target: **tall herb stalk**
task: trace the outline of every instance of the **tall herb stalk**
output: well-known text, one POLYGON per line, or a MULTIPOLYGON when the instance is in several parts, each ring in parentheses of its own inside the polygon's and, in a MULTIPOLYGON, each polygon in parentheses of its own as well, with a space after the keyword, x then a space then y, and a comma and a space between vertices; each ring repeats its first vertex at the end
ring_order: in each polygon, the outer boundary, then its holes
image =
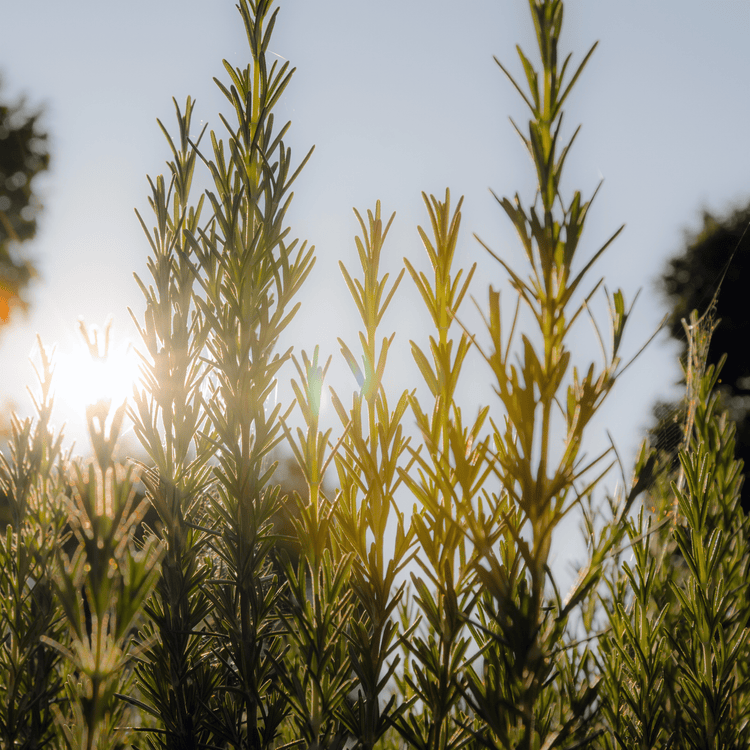
POLYGON ((482 500, 475 506, 471 500, 479 498, 490 469, 485 460, 488 438, 479 436, 489 410, 483 407, 472 424, 465 429, 461 410, 455 401, 460 371, 471 345, 471 338, 463 331, 455 348, 450 329, 459 327, 456 319, 476 267, 476 263, 462 281, 463 271, 452 272, 461 219, 461 202, 452 213, 448 190, 443 202, 423 194, 434 238, 418 228, 435 276, 431 280, 406 260, 406 266, 430 314, 437 335, 430 337, 428 355, 412 340, 412 353, 434 401, 426 411, 412 393, 409 403, 424 440, 425 451, 410 449, 418 472, 417 476, 402 470, 402 477, 418 501, 412 523, 419 550, 416 560, 425 577, 412 574, 416 602, 427 626, 406 643, 415 675, 405 677, 418 702, 397 725, 402 737, 414 747, 439 750, 464 742, 466 716, 460 689, 472 645, 467 626, 477 600, 474 551, 470 548, 466 525, 479 524, 486 528, 482 500))
POLYGON ((409 394, 404 391, 391 409, 382 380, 395 334, 379 339, 382 320, 402 280, 403 269, 389 287, 387 274, 381 273, 381 257, 395 213, 384 225, 379 201, 373 211, 367 211, 367 221, 355 210, 362 234, 355 239, 362 278, 353 277, 343 263, 339 265, 362 322, 357 358, 348 344, 339 338, 342 354, 348 363, 359 389, 352 394, 350 408, 332 391, 332 401, 344 429, 341 450, 336 453, 336 468, 341 489, 337 507, 338 534, 342 548, 352 555, 351 585, 357 605, 348 627, 350 665, 354 675, 353 700, 344 703, 342 721, 359 747, 368 750, 376 746, 407 707, 398 703, 390 682, 397 673, 402 645, 411 635, 411 626, 399 633, 397 610, 405 599, 405 584, 400 578, 413 556, 413 531, 395 499, 403 478, 400 471, 413 463, 406 458, 410 441, 401 424, 408 408, 409 394))
MULTIPOLYGON (((576 191, 567 200, 560 192, 562 173, 578 128, 566 144, 562 139, 563 106, 593 52, 595 44, 574 72, 569 72, 570 54, 564 60, 559 50, 564 8, 560 0, 529 0, 539 53, 540 69, 518 48, 527 87, 523 88, 498 61, 531 112, 526 135, 513 123, 535 166, 538 184, 534 201, 527 207, 519 196, 497 200, 514 225, 527 260, 527 273, 516 269, 482 242, 508 276, 519 302, 511 326, 503 324, 499 292, 490 287, 486 325, 490 343, 481 347, 498 400, 499 414, 490 416, 491 438, 486 454, 500 490, 489 490, 487 504, 497 525, 484 525, 501 539, 499 546, 488 544, 487 531, 478 524, 468 524, 467 533, 479 557, 473 567, 484 592, 472 626, 483 657, 482 671, 469 664, 465 680, 465 699, 483 725, 472 732, 483 743, 499 747, 540 747, 586 737, 596 695, 595 684, 589 680, 588 651, 578 657, 570 640, 569 617, 595 588, 601 575, 601 562, 621 537, 621 523, 637 493, 631 491, 617 507, 615 517, 589 540, 589 558, 581 576, 563 601, 548 562, 553 539, 561 521, 589 496, 610 467, 607 449, 589 460, 583 453, 587 428, 621 373, 620 347, 628 315, 621 290, 609 296, 611 338, 608 347, 599 335, 604 362, 578 368, 568 347, 569 334, 602 282, 587 282, 592 268, 621 229, 576 268, 579 246, 591 202, 576 191), (517 321, 530 319, 532 328, 516 337, 517 321)), ((463 499, 467 517, 474 498, 463 499)))
POLYGON ((250 45, 251 63, 244 69, 224 63, 230 82, 215 81, 233 109, 234 121, 223 118, 227 141, 210 132, 211 156, 190 136, 191 100, 178 116, 180 139, 172 148, 170 189, 161 178, 151 185, 158 225, 153 233, 151 271, 157 287, 141 285, 148 302, 146 320, 141 330, 147 350, 145 370, 149 391, 138 399, 137 427, 155 467, 148 489, 164 525, 168 552, 162 581, 151 611, 155 628, 144 633, 161 641, 139 672, 141 688, 150 701, 150 710, 165 723, 165 747, 197 747, 222 741, 236 747, 264 747, 272 745, 285 712, 275 679, 282 648, 277 613, 281 591, 274 583, 269 554, 273 546, 272 523, 280 493, 270 482, 274 468, 268 460, 281 435, 280 406, 271 403, 278 371, 289 356, 275 351, 279 337, 297 310, 290 303, 313 265, 312 249, 289 238, 284 219, 296 174, 283 139, 289 125, 275 130, 272 110, 292 76, 288 63, 268 65, 266 53, 278 12, 269 0, 242 0, 238 6, 250 45), (188 201, 195 160, 203 162, 213 185, 192 208, 188 201), (211 213, 201 226, 203 203, 211 213))
POLYGON ((143 325, 136 321, 142 342, 142 370, 144 389, 135 392, 132 413, 135 430, 152 463, 144 468, 143 481, 160 522, 160 534, 166 547, 158 585, 146 608, 149 620, 143 628, 144 656, 136 668, 136 680, 142 695, 139 706, 161 722, 163 734, 156 739, 169 748, 198 748, 211 739, 211 699, 220 676, 210 663, 211 642, 207 622, 212 606, 205 589, 211 568, 204 563, 207 552, 207 500, 206 491, 210 478, 207 460, 215 448, 202 434, 206 419, 200 396, 206 370, 201 358, 208 332, 193 303, 195 278, 190 260, 193 251, 187 237, 197 233, 204 201, 202 196, 194 208, 188 203, 197 156, 190 132, 194 103, 188 98, 183 113, 175 102, 180 137, 176 144, 161 123, 172 153, 169 184, 161 176, 150 183, 152 194, 150 200, 157 224, 151 233, 138 215, 154 253, 147 264, 154 284, 147 285, 136 277, 147 302, 143 325))
POLYGON ((714 392, 721 366, 695 373, 695 397, 693 421, 680 457, 682 472, 661 479, 650 491, 651 513, 644 509, 627 527, 633 550, 631 561, 624 561, 621 574, 608 581, 611 593, 607 608, 610 627, 602 642, 602 714, 610 731, 604 736, 606 747, 749 747, 750 708, 747 687, 749 597, 748 592, 748 520, 740 508, 741 463, 734 458, 734 426, 720 410, 718 395, 714 392))
POLYGON ((6 500, 7 523, 0 541, 0 686, 0 745, 4 747, 41 747, 54 737, 54 707, 63 688, 62 654, 41 637, 67 643, 61 604, 54 594, 56 551, 65 542, 65 511, 61 500, 66 492, 65 467, 68 456, 63 454, 63 433, 55 434, 50 423, 54 400, 52 392, 53 365, 52 355, 39 343, 41 369, 37 373, 41 389, 40 397, 34 399, 36 420, 12 418, 8 456, 0 454, 0 489, 6 500))

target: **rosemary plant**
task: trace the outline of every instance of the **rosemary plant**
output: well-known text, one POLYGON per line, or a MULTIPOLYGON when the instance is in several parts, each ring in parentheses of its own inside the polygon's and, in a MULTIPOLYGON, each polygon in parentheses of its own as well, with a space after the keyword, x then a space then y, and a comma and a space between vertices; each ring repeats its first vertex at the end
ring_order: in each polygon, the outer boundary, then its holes
POLYGON ((279 490, 270 483, 274 468, 267 460, 281 436, 280 405, 266 409, 279 369, 289 356, 274 351, 280 335, 293 316, 292 299, 313 265, 313 250, 288 239, 284 220, 295 175, 283 139, 289 124, 276 131, 272 110, 292 76, 288 63, 267 65, 266 52, 278 12, 269 0, 243 1, 238 6, 247 34, 252 61, 244 70, 224 62, 230 83, 216 82, 233 108, 235 123, 223 118, 227 142, 211 131, 211 156, 190 136, 191 100, 178 116, 180 139, 172 148, 170 189, 161 178, 152 185, 152 203, 158 222, 151 241, 154 256, 150 265, 156 288, 141 285, 147 300, 146 323, 141 329, 147 353, 145 368, 147 390, 137 401, 136 424, 154 465, 148 490, 160 515, 168 551, 158 594, 150 609, 154 623, 143 634, 159 640, 139 670, 139 683, 153 713, 165 724, 161 738, 167 747, 196 747, 225 742, 237 747, 268 747, 274 742, 285 709, 275 678, 283 648, 277 614, 281 590, 271 580, 272 518, 277 509, 279 490), (191 208, 189 194, 196 159, 204 163, 213 184, 191 208), (211 215, 200 225, 204 202, 211 215))
POLYGON ((579 371, 568 345, 571 329, 600 285, 597 281, 585 290, 591 268, 621 230, 617 230, 576 272, 574 265, 590 204, 576 190, 567 201, 560 192, 562 173, 578 128, 566 145, 561 140, 563 106, 595 48, 568 77, 570 57, 559 53, 564 4, 559 0, 529 0, 540 60, 540 69, 518 48, 527 86, 526 91, 498 61, 531 112, 526 136, 515 127, 535 166, 538 183, 535 199, 528 208, 517 195, 497 200, 516 229, 527 260, 528 275, 514 268, 484 244, 506 273, 519 301, 512 325, 503 326, 499 292, 490 287, 486 329, 491 343, 480 350, 489 367, 501 414, 490 416, 491 441, 485 452, 500 490, 488 491, 489 523, 468 525, 468 535, 479 557, 473 568, 484 590, 473 626, 483 662, 481 670, 468 665, 465 692, 467 703, 481 723, 472 735, 488 746, 531 748, 585 739, 596 699, 595 683, 586 680, 588 655, 575 659, 568 626, 570 615, 599 582, 602 559, 621 537, 621 524, 636 494, 625 496, 614 517, 590 542, 590 558, 575 586, 563 601, 548 562, 552 541, 561 521, 589 495, 609 468, 607 450, 587 461, 583 452, 587 427, 621 373, 620 347, 628 314, 620 290, 609 296, 612 336, 608 348, 600 337, 604 362, 600 369, 593 363, 579 371), (533 326, 514 347, 519 308, 526 308, 533 326), (488 531, 501 539, 499 546, 487 543, 488 531))
POLYGON ((747 624, 750 616, 748 522, 740 506, 741 463, 734 458, 734 425, 719 410, 718 394, 713 393, 721 368, 710 367, 696 378, 694 417, 680 458, 686 486, 681 489, 674 475, 654 485, 650 493, 652 512, 642 509, 637 519, 628 523, 628 534, 632 542, 633 561, 623 563, 621 576, 608 581, 611 595, 606 607, 611 627, 603 639, 601 654, 603 678, 602 713, 609 731, 604 735, 605 747, 749 747, 748 655, 749 651, 747 624))
POLYGON ((381 322, 401 282, 403 270, 389 287, 387 274, 381 274, 380 262, 387 235, 395 214, 383 225, 379 201, 374 212, 368 210, 367 221, 355 210, 363 234, 355 239, 363 278, 353 278, 342 262, 340 268, 362 322, 359 340, 360 358, 355 357, 350 347, 340 338, 341 351, 351 369, 359 389, 353 393, 351 407, 347 409, 337 395, 332 392, 332 401, 345 431, 341 448, 335 457, 341 491, 337 506, 338 533, 342 547, 352 555, 351 586, 358 605, 348 627, 351 669, 356 679, 353 689, 353 699, 342 706, 342 720, 359 748, 370 750, 382 739, 407 706, 398 702, 389 682, 396 673, 400 659, 400 646, 409 639, 413 628, 408 627, 400 633, 395 615, 405 596, 405 584, 400 577, 413 556, 413 532, 395 498, 402 481, 401 470, 412 464, 407 458, 409 439, 404 433, 402 421, 407 411, 409 394, 402 393, 391 410, 382 380, 394 334, 378 341, 381 322))
POLYGON ((42 397, 34 400, 37 416, 23 421, 14 416, 8 456, 0 455, 0 489, 7 504, 7 525, 0 541, 0 686, 0 746, 32 748, 48 744, 55 735, 54 708, 63 689, 65 673, 61 652, 41 638, 48 638, 60 643, 68 643, 61 603, 55 596, 56 551, 64 544, 66 516, 62 499, 66 493, 65 468, 68 457, 62 453, 63 434, 53 432, 50 423, 53 405, 52 386, 53 368, 51 356, 39 342, 41 365, 38 373, 42 397))
MULTIPOLYGON (((142 377, 129 412, 147 458, 121 465, 113 457, 127 407, 99 401, 87 410, 93 457, 75 461, 51 428, 53 358, 43 349, 36 420, 14 420, 10 451, 0 459, 4 533, 0 538, 0 747, 234 749, 534 748, 745 747, 750 746, 748 524, 739 507, 740 470, 731 429, 713 394, 719 369, 704 370, 701 346, 692 346, 688 372, 690 411, 679 478, 657 470, 656 456, 644 445, 632 480, 619 495, 603 499, 602 479, 616 462, 612 448, 585 457, 592 420, 625 368, 620 350, 629 313, 622 291, 606 292, 612 336, 606 344, 589 303, 603 285, 590 277, 595 263, 619 232, 580 262, 582 234, 593 198, 560 192, 563 169, 578 131, 563 143, 562 111, 594 48, 573 71, 560 52, 563 0, 529 0, 539 61, 518 50, 525 81, 523 86, 498 62, 530 110, 527 129, 516 128, 533 162, 538 184, 533 200, 498 198, 526 253, 520 269, 485 245, 518 300, 512 321, 503 318, 497 284, 489 287, 479 332, 467 328, 463 304, 478 282, 475 266, 456 269, 463 201, 424 196, 430 227, 417 229, 432 270, 423 274, 409 259, 393 281, 381 268, 392 218, 384 223, 379 202, 359 220, 358 272, 340 267, 362 323, 357 343, 338 341, 358 387, 350 398, 330 392, 341 433, 320 426, 328 359, 280 350, 279 341, 299 308, 294 298, 314 265, 314 248, 291 238, 286 216, 297 168, 272 114, 294 71, 266 56, 279 11, 271 0, 238 0, 252 58, 245 68, 225 63, 227 82, 215 81, 231 106, 222 133, 193 133, 194 100, 176 106, 177 137, 160 123, 171 153, 167 175, 149 181, 155 227, 139 216, 151 248, 142 315, 132 314, 141 336, 142 377), (426 341, 411 340, 411 351, 426 390, 411 389, 391 397, 385 386, 396 333, 382 333, 384 317, 407 272, 433 323, 426 341), (571 590, 563 598, 551 568, 551 548, 567 515, 582 515, 588 555, 571 590), (470 415, 459 403, 461 373, 474 349, 496 396, 470 415), (604 358, 600 364, 578 361, 571 348, 571 329, 586 314, 593 320, 604 358), (282 445, 292 453, 304 481, 296 493, 280 485, 273 456, 282 445), (286 363, 296 368, 293 404, 283 407, 273 396, 286 363), (141 524, 146 501, 157 513, 153 529, 141 524), (209 188, 193 196, 201 168, 209 188), (337 487, 326 484, 328 468, 336 470, 337 487)), ((96 338, 87 338, 91 352, 101 357, 96 338)))

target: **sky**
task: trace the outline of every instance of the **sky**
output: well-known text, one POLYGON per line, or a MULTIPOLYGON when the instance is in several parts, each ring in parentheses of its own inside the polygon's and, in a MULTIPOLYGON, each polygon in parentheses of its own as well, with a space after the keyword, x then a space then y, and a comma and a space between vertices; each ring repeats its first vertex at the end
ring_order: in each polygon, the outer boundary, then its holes
MULTIPOLYGON (((525 106, 493 60, 496 55, 515 75, 521 72, 514 45, 535 53, 529 5, 522 0, 283 0, 270 51, 298 68, 275 113, 278 122, 292 121, 288 142, 297 161, 314 145, 316 149, 297 182, 289 220, 293 234, 316 245, 318 262, 301 295, 302 311, 287 337, 298 351, 320 344, 323 357, 333 355, 332 383, 342 389, 355 387, 338 352, 337 335, 354 344, 358 323, 337 264, 340 259, 356 272, 354 207, 364 213, 381 199, 384 215, 397 214, 386 248, 385 265, 395 276, 405 256, 418 265, 426 258, 415 227, 429 224, 420 193, 464 197, 462 232, 456 262, 480 267, 471 290, 480 308, 486 307, 488 283, 505 290, 505 300, 513 299, 501 268, 478 244, 474 232, 512 265, 522 266, 524 256, 507 219, 490 192, 533 200, 535 174, 508 117, 525 129, 525 106)), ((226 77, 220 60, 244 66, 250 57, 239 15, 231 0, 130 0, 126 2, 24 0, 3 8, 4 40, 0 53, 4 98, 25 94, 31 105, 42 105, 52 156, 51 172, 37 183, 44 205, 36 239, 27 248, 42 274, 30 293, 31 310, 0 335, 0 398, 11 399, 22 416, 32 411, 25 389, 34 379, 29 359, 38 333, 46 346, 56 345, 65 388, 80 390, 78 318, 100 327, 111 314, 117 347, 137 338, 127 308, 140 319, 145 305, 132 274, 147 278, 148 245, 133 209, 137 208, 150 226, 147 177, 163 173, 169 152, 155 119, 175 133, 173 100, 197 99, 196 119, 220 131, 218 112, 229 109, 211 78, 226 77)), ((750 199, 749 170, 750 1, 744 0, 572 0, 566 4, 562 47, 577 63, 596 40, 600 43, 566 106, 564 133, 583 125, 567 163, 563 195, 579 188, 588 197, 603 179, 579 252, 586 259, 624 222, 626 228, 595 269, 611 289, 621 287, 629 301, 641 290, 626 337, 626 353, 634 354, 657 327, 666 310, 655 285, 667 259, 681 251, 686 231, 696 229, 704 208, 721 215, 750 199)), ((593 430, 596 441, 611 433, 630 465, 657 399, 673 397, 679 373, 675 347, 663 332, 623 377, 593 430)), ((406 278, 382 333, 397 332, 388 385, 396 392, 413 384, 417 372, 409 359, 409 340, 426 341, 421 301, 406 278)), ((63 394, 58 397, 58 420, 67 422, 67 433, 83 445, 82 408, 63 394)), ((489 398, 487 371, 477 359, 466 374, 462 399, 489 398)), ((596 355, 590 327, 579 326, 573 354, 584 367, 596 355)), ((479 315, 467 305, 466 320, 475 325, 479 315)))

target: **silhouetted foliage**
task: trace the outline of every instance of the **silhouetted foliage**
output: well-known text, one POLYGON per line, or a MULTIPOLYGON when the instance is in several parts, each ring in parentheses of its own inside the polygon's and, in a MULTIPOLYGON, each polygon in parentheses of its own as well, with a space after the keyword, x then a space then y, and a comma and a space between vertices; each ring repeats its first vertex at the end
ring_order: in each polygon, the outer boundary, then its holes
MULTIPOLYGON (((718 389, 723 406, 736 425, 736 456, 744 461, 745 467, 750 466, 750 349, 747 345, 750 335, 750 309, 746 295, 747 278, 750 273, 750 204, 733 212, 724 219, 719 219, 707 211, 703 212, 701 229, 696 233, 687 236, 685 252, 670 259, 661 280, 661 288, 672 309, 668 324, 670 333, 682 346, 682 357, 686 355, 688 346, 683 323, 694 309, 701 315, 707 310, 718 289, 714 314, 718 323, 711 339, 707 364, 716 366, 724 354, 728 355, 722 370, 718 389)), ((684 410, 673 404, 659 403, 652 410, 658 425, 651 430, 653 443, 667 453, 676 464, 684 410)), ((746 512, 750 509, 750 483, 745 482, 742 491, 742 506, 746 512)))
POLYGON ((41 204, 34 192, 32 183, 37 174, 46 170, 49 164, 49 155, 47 147, 47 135, 39 129, 40 110, 29 111, 24 100, 16 103, 0 103, 0 327, 8 323, 12 307, 26 308, 28 304, 23 295, 29 281, 37 274, 33 262, 20 254, 18 245, 34 237, 37 227, 37 217, 41 204))

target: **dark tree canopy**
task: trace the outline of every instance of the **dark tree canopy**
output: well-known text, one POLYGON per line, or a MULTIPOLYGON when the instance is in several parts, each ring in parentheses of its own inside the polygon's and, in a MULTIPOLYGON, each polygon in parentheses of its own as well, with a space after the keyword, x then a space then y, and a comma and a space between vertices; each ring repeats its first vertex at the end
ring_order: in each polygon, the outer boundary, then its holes
POLYGON ((47 169, 49 164, 49 154, 47 148, 47 135, 39 129, 40 112, 28 110, 24 101, 13 104, 0 102, 0 327, 9 321, 12 308, 17 307, 24 309, 28 306, 24 296, 25 289, 36 272, 33 262, 21 254, 20 244, 34 237, 37 227, 37 216, 41 205, 33 189, 33 179, 41 172, 47 169))
MULTIPOLYGON (((682 355, 687 354, 687 342, 682 320, 688 320, 693 309, 701 314, 708 308, 718 288, 715 312, 718 324, 713 334, 708 354, 708 364, 717 364, 723 355, 727 355, 721 374, 720 391, 724 407, 736 424, 736 455, 743 460, 747 471, 750 467, 750 325, 750 296, 748 292, 750 276, 750 209, 749 205, 720 220, 705 210, 702 217, 702 227, 698 232, 687 237, 685 252, 669 260, 661 281, 662 290, 672 310, 668 323, 671 335, 682 344, 682 355)), ((652 432, 657 447, 674 449, 675 419, 679 420, 680 410, 673 405, 659 404, 653 409, 658 425, 652 432)), ((747 513, 750 508, 750 482, 745 481, 742 493, 742 504, 747 513)))

